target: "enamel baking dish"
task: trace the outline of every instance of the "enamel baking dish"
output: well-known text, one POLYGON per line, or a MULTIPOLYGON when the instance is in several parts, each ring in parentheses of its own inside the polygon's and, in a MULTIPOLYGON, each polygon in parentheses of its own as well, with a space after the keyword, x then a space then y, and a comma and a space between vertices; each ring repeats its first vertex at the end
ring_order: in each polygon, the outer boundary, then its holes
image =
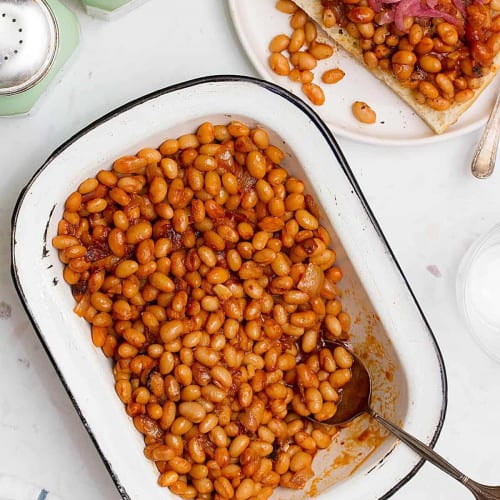
MULTIPOLYGON (((38 334, 123 499, 156 500, 173 497, 169 491, 157 486, 157 470, 143 455, 143 438, 136 430, 115 393, 110 361, 91 342, 89 325, 73 313, 74 301, 69 287, 62 279, 63 266, 51 244, 67 196, 85 179, 110 166, 116 157, 134 153, 144 146, 157 146, 166 138, 192 132, 204 121, 224 124, 237 119, 251 125, 259 124, 270 131, 271 141, 287 152, 283 165, 292 174, 306 181, 307 189, 315 197, 323 212, 323 223, 329 229, 344 277, 342 283, 344 308, 352 317, 351 341, 355 349, 365 360, 373 374, 373 408, 428 444, 434 444, 442 427, 446 406, 446 376, 442 358, 433 335, 331 132, 311 109, 300 100, 273 84, 246 77, 222 76, 203 78, 164 89, 129 103, 94 122, 57 149, 31 179, 19 197, 12 219, 12 275, 19 294, 38 334)), ((312 465, 317 475, 300 491, 277 489, 272 498, 300 499, 305 495, 342 500, 387 498, 410 479, 422 464, 418 456, 383 431, 366 415, 342 430, 330 448, 319 452, 312 465)))

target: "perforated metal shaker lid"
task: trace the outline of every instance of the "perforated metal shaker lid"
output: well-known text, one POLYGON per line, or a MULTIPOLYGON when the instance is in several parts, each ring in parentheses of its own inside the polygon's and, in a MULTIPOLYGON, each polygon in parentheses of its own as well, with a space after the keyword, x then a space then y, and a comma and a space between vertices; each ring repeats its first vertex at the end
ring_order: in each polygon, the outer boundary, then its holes
POLYGON ((32 87, 47 74, 56 56, 59 41, 57 23, 55 16, 45 0, 0 0, 0 96, 20 93, 32 87))

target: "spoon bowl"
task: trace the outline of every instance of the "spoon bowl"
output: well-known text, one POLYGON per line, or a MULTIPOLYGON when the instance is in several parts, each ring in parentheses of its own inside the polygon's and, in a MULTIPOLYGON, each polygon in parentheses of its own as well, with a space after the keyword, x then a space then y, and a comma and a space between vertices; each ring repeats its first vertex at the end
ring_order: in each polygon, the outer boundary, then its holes
POLYGON ((327 420, 319 421, 311 417, 308 418, 318 424, 327 425, 345 425, 363 413, 367 413, 417 453, 424 459, 430 462, 460 482, 470 490, 478 500, 500 500, 500 486, 490 486, 477 483, 461 472, 428 446, 396 425, 387 420, 372 409, 371 404, 371 382, 370 373, 360 358, 354 353, 350 347, 343 343, 325 339, 325 347, 333 351, 337 347, 342 347, 350 353, 353 359, 353 363, 351 367, 351 379, 342 389, 340 393, 341 398, 337 405, 337 411, 334 416, 327 420))

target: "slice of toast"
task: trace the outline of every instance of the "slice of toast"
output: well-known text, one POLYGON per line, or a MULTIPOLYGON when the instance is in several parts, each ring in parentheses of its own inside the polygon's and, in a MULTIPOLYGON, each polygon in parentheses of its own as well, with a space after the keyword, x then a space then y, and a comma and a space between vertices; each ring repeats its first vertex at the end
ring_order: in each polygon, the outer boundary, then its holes
POLYGON ((491 72, 482 78, 480 87, 474 90, 474 96, 466 102, 460 103, 453 103, 447 110, 441 111, 435 110, 429 106, 417 102, 412 89, 402 86, 398 79, 391 73, 383 71, 379 68, 370 69, 364 64, 363 53, 358 40, 352 37, 338 25, 328 28, 324 27, 322 21, 322 14, 323 8, 320 0, 293 0, 295 4, 308 14, 319 26, 318 35, 320 39, 324 39, 324 34, 344 49, 378 79, 382 81, 415 111, 429 126, 435 133, 440 134, 446 131, 473 103, 494 78, 500 65, 500 52, 496 55, 491 72))

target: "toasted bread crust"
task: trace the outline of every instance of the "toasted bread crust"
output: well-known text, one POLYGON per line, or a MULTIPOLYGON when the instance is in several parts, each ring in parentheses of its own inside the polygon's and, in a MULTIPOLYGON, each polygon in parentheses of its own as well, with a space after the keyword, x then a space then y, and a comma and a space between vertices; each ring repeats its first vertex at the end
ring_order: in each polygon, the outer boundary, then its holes
POLYGON ((441 111, 435 110, 429 106, 416 102, 413 90, 402 86, 398 79, 391 73, 383 71, 379 68, 369 69, 364 63, 363 54, 358 41, 337 25, 330 28, 324 27, 322 21, 322 9, 321 0, 293 0, 295 4, 307 13, 319 26, 318 37, 323 41, 329 39, 333 40, 377 78, 382 81, 405 102, 424 120, 435 133, 440 134, 444 132, 457 121, 460 116, 469 108, 494 78, 500 65, 500 52, 496 55, 491 72, 482 79, 480 88, 474 90, 474 96, 466 102, 460 103, 453 103, 447 110, 441 111))

